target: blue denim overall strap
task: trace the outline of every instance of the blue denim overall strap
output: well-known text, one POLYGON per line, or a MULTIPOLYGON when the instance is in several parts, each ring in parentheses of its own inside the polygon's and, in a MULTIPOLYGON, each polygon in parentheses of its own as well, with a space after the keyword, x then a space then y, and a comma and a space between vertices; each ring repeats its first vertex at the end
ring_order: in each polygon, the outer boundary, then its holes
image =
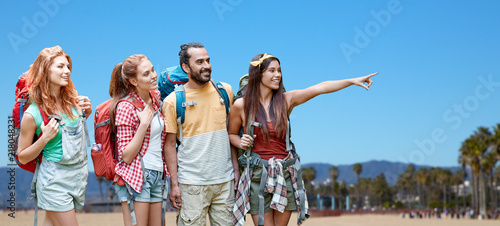
POLYGON ((78 120, 77 126, 72 126, 62 125, 62 143, 63 155, 60 161, 59 160, 57 164, 68 165, 82 164, 87 161, 86 139, 88 138, 85 132, 85 127, 86 121, 84 116, 80 116, 78 120))
POLYGON ((83 125, 86 139, 86 143, 87 147, 91 147, 89 132, 88 131, 88 127, 86 121, 86 117, 87 119, 85 111, 82 111, 83 125))

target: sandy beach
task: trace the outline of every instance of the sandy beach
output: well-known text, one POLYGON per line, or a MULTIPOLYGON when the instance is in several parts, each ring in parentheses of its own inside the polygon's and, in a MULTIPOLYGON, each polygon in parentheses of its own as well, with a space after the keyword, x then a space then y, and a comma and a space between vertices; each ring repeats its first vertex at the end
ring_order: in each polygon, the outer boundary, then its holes
MULTIPOLYGON (((402 219, 400 215, 390 214, 392 215, 385 215, 366 214, 362 215, 345 215, 337 217, 313 217, 307 220, 303 225, 306 226, 329 226, 333 225, 346 226, 362 226, 366 225, 379 226, 429 226, 433 225, 448 226, 479 226, 500 225, 500 220, 488 220, 456 219, 410 219, 406 218, 402 219)), ((107 226, 122 225, 122 218, 121 213, 77 213, 79 225, 84 226, 95 226, 100 225, 107 226)), ((34 211, 20 211, 15 213, 15 218, 8 217, 8 212, 2 212, 0 219, 0 225, 20 225, 24 226, 33 224, 34 211)), ((175 226, 175 213, 169 211, 166 215, 166 225, 171 226, 175 226)), ((38 224, 41 225, 45 214, 45 211, 40 211, 38 224)), ((289 226, 296 225, 297 216, 293 214, 289 226)), ((245 226, 249 226, 253 225, 249 218, 245 226)))

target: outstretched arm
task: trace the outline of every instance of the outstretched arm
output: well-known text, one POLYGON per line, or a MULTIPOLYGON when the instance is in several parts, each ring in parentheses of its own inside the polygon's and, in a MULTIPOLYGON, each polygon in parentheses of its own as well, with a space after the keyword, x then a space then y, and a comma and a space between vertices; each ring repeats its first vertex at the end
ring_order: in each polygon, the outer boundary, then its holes
POLYGON ((335 92, 350 86, 355 85, 362 87, 368 90, 373 82, 370 78, 378 73, 379 72, 360 77, 342 80, 330 81, 326 81, 312 86, 302 90, 293 90, 285 93, 285 97, 288 103, 289 109, 290 111, 294 107, 304 103, 317 96, 323 94, 335 92))

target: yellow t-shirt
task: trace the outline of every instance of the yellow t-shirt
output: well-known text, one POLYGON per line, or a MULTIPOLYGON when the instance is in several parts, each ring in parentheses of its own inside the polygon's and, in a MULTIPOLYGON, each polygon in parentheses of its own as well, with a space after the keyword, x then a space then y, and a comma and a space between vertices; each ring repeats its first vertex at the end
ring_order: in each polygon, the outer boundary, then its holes
MULTIPOLYGON (((192 106, 186 106, 185 111, 185 121, 182 125, 183 140, 178 150, 177 156, 178 160, 178 181, 183 184, 200 185, 204 185, 217 184, 229 181, 234 178, 233 165, 232 167, 230 145, 227 131, 225 106, 220 100, 220 96, 214 86, 209 83, 203 89, 185 89, 185 102, 196 101, 197 104, 192 106)), ((167 133, 175 133, 179 135, 178 131, 176 109, 176 96, 174 91, 164 101, 162 110, 165 122, 165 128, 167 133)), ((225 83, 222 83, 228 94, 231 104, 234 96, 231 86, 225 83)))

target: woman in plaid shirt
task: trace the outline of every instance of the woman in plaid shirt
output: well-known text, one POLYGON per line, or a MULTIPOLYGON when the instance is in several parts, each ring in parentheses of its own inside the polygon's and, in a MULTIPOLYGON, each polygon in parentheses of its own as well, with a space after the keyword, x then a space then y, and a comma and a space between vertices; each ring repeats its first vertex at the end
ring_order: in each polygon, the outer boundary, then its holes
MULTIPOLYGON (((268 174, 264 197, 264 225, 288 225, 292 210, 297 209, 299 203, 294 194, 296 189, 296 181, 294 169, 280 165, 293 157, 287 152, 286 135, 288 116, 293 108, 319 95, 337 91, 352 85, 358 85, 368 90, 372 82, 371 77, 377 74, 376 73, 361 77, 335 81, 326 81, 302 90, 284 91, 280 63, 279 59, 269 54, 258 54, 252 60, 249 67, 248 83, 245 88, 245 96, 235 101, 231 109, 229 127, 228 131, 231 144, 236 147, 245 150, 253 145, 252 152, 258 154, 262 160, 268 162, 268 174), (255 133, 253 137, 247 134, 239 137, 240 127, 247 128, 247 120, 258 122, 259 125, 255 127, 255 133)), ((256 166, 246 175, 241 176, 236 197, 236 205, 233 212, 233 224, 243 226, 244 220, 243 216, 249 211, 252 216, 253 222, 257 226, 259 217, 258 193, 262 168, 256 166)), ((307 204, 301 210, 307 212, 307 204)), ((298 224, 300 225, 303 219, 299 219, 298 224)))
POLYGON ((157 89, 157 75, 152 64, 147 57, 141 54, 130 56, 123 62, 116 65, 113 70, 111 79, 110 90, 113 95, 113 103, 110 110, 112 130, 116 132, 117 140, 118 158, 119 162, 115 169, 117 174, 125 180, 126 186, 115 185, 115 190, 122 204, 122 208, 125 225, 132 225, 131 211, 127 205, 129 198, 133 200, 133 206, 138 225, 161 225, 162 193, 162 178, 167 171, 162 150, 165 134, 163 117, 160 110, 161 106, 160 93, 157 89))

